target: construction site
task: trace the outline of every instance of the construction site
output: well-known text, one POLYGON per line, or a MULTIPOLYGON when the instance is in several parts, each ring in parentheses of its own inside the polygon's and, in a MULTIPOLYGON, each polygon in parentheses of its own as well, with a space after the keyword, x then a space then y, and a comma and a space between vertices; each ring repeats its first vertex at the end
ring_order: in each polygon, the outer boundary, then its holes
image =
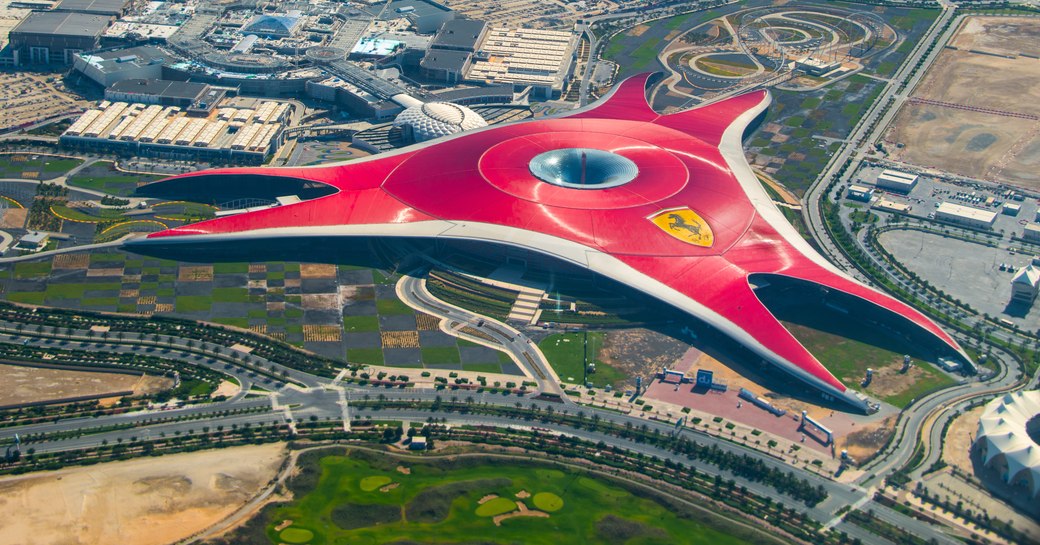
POLYGON ((982 180, 1018 185, 1027 188, 1040 188, 1040 105, 1040 89, 1035 85, 1037 60, 1040 55, 1040 22, 1034 18, 971 17, 966 19, 899 113, 883 142, 892 159, 982 180), (1010 30, 1018 40, 1007 40, 1003 38, 1010 30))

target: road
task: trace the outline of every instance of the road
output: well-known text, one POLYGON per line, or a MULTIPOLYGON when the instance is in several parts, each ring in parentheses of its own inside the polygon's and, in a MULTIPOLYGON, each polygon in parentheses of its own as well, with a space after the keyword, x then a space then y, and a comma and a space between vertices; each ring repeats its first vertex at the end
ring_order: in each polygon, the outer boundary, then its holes
MULTIPOLYGON (((847 184, 871 151, 874 142, 878 141, 937 56, 959 26, 960 19, 953 21, 956 5, 944 2, 942 13, 852 132, 839 152, 833 158, 803 198, 803 216, 815 239, 833 263, 862 280, 867 280, 851 264, 827 233, 819 204, 823 198, 832 198, 824 192, 829 182, 836 177, 842 166, 850 162, 837 185, 841 187, 847 184), (929 44, 936 44, 929 53, 929 44)), ((927 396, 915 402, 899 416, 895 431, 897 439, 889 449, 864 467, 864 475, 856 483, 868 489, 880 486, 886 476, 908 464, 912 457, 919 438, 925 450, 925 458, 910 475, 915 481, 941 456, 944 428, 958 408, 975 399, 1013 390, 1025 384, 1017 382, 1018 368, 1013 356, 995 347, 992 356, 999 364, 1001 372, 985 382, 974 380, 927 396)), ((860 237, 856 240, 868 257, 893 281, 909 292, 921 294, 923 289, 886 262, 860 237)), ((982 317, 973 316, 945 302, 940 302, 938 309, 968 324, 985 323, 982 317)), ((993 335, 1003 340, 1018 341, 1010 331, 997 330, 993 335)), ((955 337, 963 344, 969 340, 963 334, 955 333, 955 337)))
MULTIPOLYGON (((209 368, 232 376, 251 389, 268 388, 268 394, 258 397, 237 396, 225 402, 204 404, 166 411, 141 412, 84 419, 70 419, 0 429, 0 440, 9 444, 15 433, 30 440, 22 445, 41 453, 81 449, 104 444, 128 443, 160 436, 197 433, 206 428, 281 425, 311 418, 330 419, 374 418, 423 421, 429 418, 444 418, 448 423, 502 426, 531 426, 532 422, 496 416, 415 410, 367 409, 351 414, 348 408, 351 401, 376 398, 417 402, 456 398, 462 402, 475 405, 524 406, 545 413, 550 409, 597 416, 601 421, 667 435, 674 430, 674 423, 650 421, 606 410, 479 392, 448 392, 433 390, 404 390, 340 385, 335 379, 317 377, 251 356, 245 357, 248 361, 279 371, 286 369, 295 385, 273 383, 260 385, 248 370, 238 368, 226 347, 205 343, 164 336, 157 341, 124 332, 121 339, 90 339, 85 331, 73 331, 71 335, 17 329, 17 324, 0 322, 0 342, 72 348, 137 353, 153 350, 166 357, 209 368), (39 440, 32 440, 34 434, 62 433, 68 436, 40 436, 39 440), (120 428, 100 431, 109 425, 120 428)), ((830 497, 820 505, 810 508, 791 500, 784 503, 818 520, 830 520, 842 506, 863 501, 876 513, 923 537, 944 543, 949 542, 943 533, 926 524, 869 502, 869 491, 810 473, 800 473, 803 477, 827 490, 830 497)), ((663 449, 594 431, 538 422, 538 426, 597 442, 687 464, 690 460, 663 449)), ((765 454, 705 433, 683 428, 681 433, 690 439, 734 454, 750 456, 775 469, 792 470, 783 459, 765 454)), ((754 491, 776 497, 776 491, 760 483, 751 482, 711 466, 697 468, 711 474, 721 474, 754 491)))
POLYGON ((866 281, 854 268, 827 233, 819 204, 822 199, 831 197, 824 194, 830 182, 847 161, 852 161, 838 185, 840 187, 854 174, 873 144, 883 133, 908 95, 916 86, 943 47, 936 46, 928 53, 929 44, 942 44, 947 42, 958 25, 951 25, 944 32, 943 27, 954 17, 956 6, 944 6, 940 16, 925 35, 919 41, 916 47, 856 126, 844 145, 828 164, 803 197, 803 217, 814 239, 819 243, 825 254, 837 267, 866 281), (898 91, 905 81, 905 90, 901 95, 898 91), (885 109, 891 100, 892 107, 885 109), (920 68, 913 72, 920 62, 920 68))
MULTIPOLYGON (((528 376, 537 383, 539 392, 560 396, 565 404, 574 405, 566 395, 549 363, 533 341, 521 332, 506 324, 447 303, 436 298, 426 289, 424 273, 405 274, 397 285, 397 293, 406 304, 423 312, 459 323, 478 330, 491 338, 493 344, 488 346, 506 352, 528 376)), ((480 342, 483 340, 469 336, 468 340, 480 342)))

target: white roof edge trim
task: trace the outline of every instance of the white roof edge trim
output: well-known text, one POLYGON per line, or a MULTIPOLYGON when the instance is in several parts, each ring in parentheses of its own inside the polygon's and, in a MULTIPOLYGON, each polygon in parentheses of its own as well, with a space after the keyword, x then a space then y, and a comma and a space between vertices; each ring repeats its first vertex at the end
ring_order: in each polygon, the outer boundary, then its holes
POLYGON ((659 281, 635 269, 615 257, 587 246, 561 238, 510 227, 478 222, 449 222, 442 219, 411 223, 286 227, 262 229, 239 233, 177 236, 130 240, 128 245, 193 243, 305 236, 359 236, 440 238, 489 242, 508 245, 552 256, 593 271, 653 297, 692 315, 718 329, 743 345, 762 358, 775 364, 802 381, 835 398, 867 411, 869 401, 858 397, 853 389, 839 390, 770 350, 746 331, 702 304, 659 281))

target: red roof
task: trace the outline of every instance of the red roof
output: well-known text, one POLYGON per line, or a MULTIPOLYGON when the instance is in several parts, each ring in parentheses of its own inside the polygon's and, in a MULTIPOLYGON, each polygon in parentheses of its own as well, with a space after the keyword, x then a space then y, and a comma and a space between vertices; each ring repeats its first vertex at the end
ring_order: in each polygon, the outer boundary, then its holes
POLYGON ((738 147, 742 130, 770 101, 765 90, 744 94, 711 105, 671 115, 659 115, 647 105, 644 93, 647 75, 623 81, 608 98, 593 106, 559 118, 535 120, 486 128, 367 159, 320 167, 216 169, 178 176, 249 173, 319 181, 339 189, 337 193, 306 202, 201 222, 149 235, 150 240, 197 235, 270 235, 291 227, 373 226, 395 235, 404 231, 391 227, 441 221, 466 229, 476 224, 505 242, 544 251, 535 240, 559 240, 617 265, 599 266, 598 271, 651 293, 714 323, 735 326, 774 361, 807 372, 817 385, 844 393, 846 388, 805 349, 758 300, 747 280, 752 273, 772 273, 803 279, 859 297, 908 318, 963 355, 955 341, 921 313, 891 297, 864 286, 842 274, 815 255, 782 218, 757 183, 738 147), (557 148, 593 148, 620 154, 635 163, 640 173, 628 184, 602 190, 574 189, 548 184, 532 176, 527 162, 537 154, 557 148), (648 219, 673 209, 693 211, 714 234, 710 245, 695 245, 648 219))

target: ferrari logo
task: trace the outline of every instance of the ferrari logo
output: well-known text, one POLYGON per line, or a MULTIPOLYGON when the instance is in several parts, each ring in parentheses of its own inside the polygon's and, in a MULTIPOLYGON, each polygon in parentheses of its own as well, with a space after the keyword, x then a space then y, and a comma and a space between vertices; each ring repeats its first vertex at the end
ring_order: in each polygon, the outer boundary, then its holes
POLYGON ((714 240, 714 236, 707 222, 691 209, 685 207, 674 209, 665 210, 647 218, 670 235, 686 243, 704 247, 712 247, 714 240))

